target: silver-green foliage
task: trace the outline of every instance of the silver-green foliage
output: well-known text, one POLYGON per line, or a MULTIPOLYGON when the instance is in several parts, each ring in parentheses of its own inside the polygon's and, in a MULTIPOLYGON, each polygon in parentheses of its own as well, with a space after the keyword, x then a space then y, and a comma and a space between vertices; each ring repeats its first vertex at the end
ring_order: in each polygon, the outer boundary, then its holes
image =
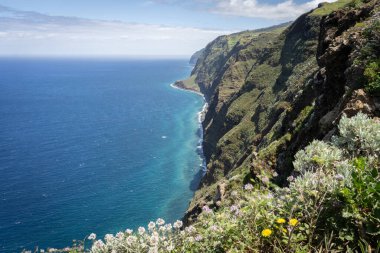
POLYGON ((338 148, 322 141, 315 140, 303 150, 299 151, 295 156, 295 160, 293 163, 295 170, 303 174, 307 171, 315 171, 316 169, 321 167, 327 170, 331 169, 337 161, 341 161, 343 156, 342 155, 342 151, 338 148))
POLYGON ((340 135, 338 137, 334 137, 333 141, 336 146, 343 148, 349 152, 349 154, 353 156, 358 155, 367 155, 379 157, 380 149, 380 122, 377 121, 370 118, 366 115, 362 113, 358 113, 355 117, 349 118, 344 115, 340 121, 339 127, 339 131, 340 135))
POLYGON ((291 179, 288 187, 281 188, 273 185, 271 189, 257 181, 229 192, 224 201, 218 204, 218 208, 214 209, 204 206, 197 222, 183 230, 178 229, 183 225, 179 221, 173 225, 164 223, 162 219, 150 223, 147 230, 141 228, 133 234, 131 230, 114 235, 107 235, 105 240, 94 241, 91 251, 95 253, 110 253, 117 252, 126 253, 173 252, 177 253, 188 252, 323 252, 348 252, 352 249, 357 250, 358 243, 364 239, 373 245, 380 237, 380 219, 376 216, 380 211, 378 160, 369 158, 378 156, 380 142, 379 137, 380 123, 361 114, 351 118, 343 117, 339 125, 340 137, 335 137, 332 143, 314 141, 295 156, 294 167, 301 175, 291 179))

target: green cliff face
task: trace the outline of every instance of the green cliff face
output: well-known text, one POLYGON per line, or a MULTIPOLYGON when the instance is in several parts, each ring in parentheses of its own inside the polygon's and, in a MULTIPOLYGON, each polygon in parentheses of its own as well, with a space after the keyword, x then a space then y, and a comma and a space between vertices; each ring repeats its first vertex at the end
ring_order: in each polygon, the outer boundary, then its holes
POLYGON ((202 49, 194 53, 191 57, 189 61, 190 64, 194 64, 194 65, 196 64, 198 59, 200 58, 204 51, 204 49, 202 49))
POLYGON ((293 23, 256 31, 246 31, 218 38, 209 44, 200 55, 190 78, 176 83, 178 87, 203 92, 209 105, 203 124, 204 130, 204 149, 207 162, 207 172, 183 220, 168 225, 161 219, 149 223, 148 230, 140 227, 137 233, 129 231, 105 238, 105 243, 93 240, 92 253, 121 252, 208 252, 212 253, 237 252, 377 252, 380 247, 380 63, 380 0, 340 0, 329 4, 322 4, 316 9, 300 17, 293 23))
POLYGON ((296 152, 304 147, 314 139, 327 139, 336 132, 336 125, 343 113, 354 116, 359 110, 371 115, 379 115, 379 105, 376 90, 379 61, 379 41, 372 40, 379 34, 379 1, 352 1, 342 0, 331 4, 323 4, 317 9, 301 16, 294 23, 257 31, 247 31, 220 37, 208 44, 199 58, 190 78, 187 82, 204 94, 210 104, 203 125, 205 130, 204 139, 204 150, 207 161, 207 172, 185 218, 195 218, 201 207, 205 204, 212 206, 228 191, 259 175, 266 174, 276 174, 272 181, 280 185, 286 184, 286 179, 293 171, 292 161, 296 152), (372 93, 369 83, 375 86, 372 93))

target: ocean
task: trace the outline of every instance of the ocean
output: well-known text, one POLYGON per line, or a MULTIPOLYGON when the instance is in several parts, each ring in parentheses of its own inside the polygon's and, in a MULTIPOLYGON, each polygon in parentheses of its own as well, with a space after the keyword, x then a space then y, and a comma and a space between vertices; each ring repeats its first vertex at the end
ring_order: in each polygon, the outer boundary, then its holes
POLYGON ((189 75, 192 68, 185 60, 79 59, 0 59, 0 253, 19 252, 23 249, 29 249, 53 247, 58 248, 72 245, 74 239, 82 240, 93 231, 100 237, 108 233, 114 233, 147 225, 149 221, 162 218, 170 223, 182 217, 200 180, 202 160, 199 149, 201 133, 197 115, 204 105, 203 98, 196 94, 172 88, 170 84, 189 75))

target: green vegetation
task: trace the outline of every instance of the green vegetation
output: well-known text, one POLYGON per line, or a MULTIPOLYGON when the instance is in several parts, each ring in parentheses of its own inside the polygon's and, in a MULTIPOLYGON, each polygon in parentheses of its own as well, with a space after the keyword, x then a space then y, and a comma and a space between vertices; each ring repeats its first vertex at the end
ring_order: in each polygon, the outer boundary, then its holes
POLYGON ((380 21, 376 21, 369 26, 365 28, 364 32, 364 37, 366 38, 367 42, 361 51, 361 63, 367 63, 364 72, 364 76, 366 79, 366 83, 365 87, 368 92, 374 95, 380 96, 380 60, 379 56, 380 52, 380 21))
POLYGON ((187 79, 180 81, 178 82, 181 82, 181 86, 179 87, 184 88, 190 90, 196 91, 198 92, 200 91, 199 86, 195 81, 196 76, 194 75, 191 76, 187 79))
MULTIPOLYGON (((354 116, 371 97, 379 95, 380 24, 378 20, 379 2, 364 0, 358 1, 340 0, 322 6, 291 24, 258 31, 248 31, 220 37, 208 44, 200 56, 190 78, 181 83, 192 90, 196 85, 209 101, 209 107, 204 123, 204 149, 207 160, 207 173, 193 199, 184 220, 193 224, 182 230, 160 221, 150 223, 150 229, 134 233, 129 232, 107 237, 105 242, 100 241, 93 243, 93 252, 216 252, 373 252, 380 242, 380 190, 379 179, 380 123, 360 113, 353 118, 341 117, 343 110, 354 116), (365 89, 368 94, 362 93, 363 101, 357 101, 352 95, 356 89, 365 89), (340 118, 339 129, 335 126, 340 118), (320 141, 315 138, 332 141, 320 141)), ((375 109, 368 103, 365 107, 367 113, 377 115, 375 109)))
POLYGON ((332 13, 332 12, 345 7, 354 2, 356 2, 352 0, 338 0, 338 1, 330 3, 323 3, 321 7, 314 10, 311 15, 320 16, 328 15, 328 14, 332 13))
POLYGON ((295 130, 293 131, 297 132, 301 129, 303 125, 312 112, 313 112, 314 106, 307 106, 299 113, 298 117, 295 120, 293 124, 295 126, 295 130))
POLYGON ((379 60, 372 62, 367 66, 364 72, 364 76, 365 76, 367 80, 366 89, 369 93, 380 96, 380 58, 379 60))
MULTIPOLYGON (((226 196, 225 200, 212 209, 207 205, 202 205, 202 212, 195 223, 182 230, 182 222, 178 221, 173 224, 167 224, 161 219, 149 223, 147 229, 141 227, 135 232, 129 230, 113 235, 106 235, 105 241, 95 240, 96 235, 90 235, 94 242, 91 251, 95 253, 129 252, 273 252, 371 252, 380 246, 380 178, 379 174, 380 140, 380 124, 360 113, 356 117, 350 118, 343 117, 339 126, 340 133, 331 143, 316 141, 297 153, 294 163, 297 174, 288 178, 289 187, 280 188, 269 181, 268 175, 264 174, 243 185, 243 182, 226 196)), ((227 187, 237 181, 233 178, 230 178, 227 187)))

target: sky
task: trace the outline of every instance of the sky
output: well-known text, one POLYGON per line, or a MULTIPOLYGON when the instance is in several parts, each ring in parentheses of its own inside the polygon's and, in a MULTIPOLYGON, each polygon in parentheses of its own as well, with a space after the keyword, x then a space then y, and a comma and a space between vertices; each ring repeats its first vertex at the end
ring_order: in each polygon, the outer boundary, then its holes
MULTIPOLYGON (((197 50, 201 49, 218 36, 244 30, 251 30, 270 26, 294 20, 303 13, 310 10, 325 0, 168 0, 21 0, 0 0, 0 56, 83 56, 87 57, 98 56, 121 57, 128 56, 139 57, 160 56, 173 57, 187 57, 197 50)), ((330 2, 335 0, 326 0, 330 2)))

